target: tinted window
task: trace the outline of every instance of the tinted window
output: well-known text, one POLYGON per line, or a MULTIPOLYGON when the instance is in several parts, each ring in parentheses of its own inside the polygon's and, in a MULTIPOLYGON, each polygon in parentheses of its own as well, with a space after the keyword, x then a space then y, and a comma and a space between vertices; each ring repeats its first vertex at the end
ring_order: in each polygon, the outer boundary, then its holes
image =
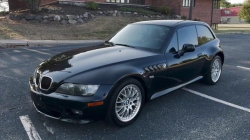
POLYGON ((175 33, 168 47, 167 52, 168 53, 173 53, 177 51, 178 51, 178 43, 177 34, 175 33))
POLYGON ((198 38, 198 44, 201 45, 206 43, 214 39, 214 38, 210 30, 206 27, 201 25, 197 25, 196 28, 197 26, 198 38))
POLYGON ((184 44, 192 44, 196 46, 197 45, 198 45, 197 33, 196 30, 195 26, 188 26, 186 27, 181 28, 177 31, 178 33, 179 49, 180 50, 182 49, 184 44))
POLYGON ((142 48, 147 48, 157 50, 161 49, 169 33, 169 28, 165 26, 149 25, 136 24, 132 24, 127 26, 120 31, 113 37, 109 40, 111 42, 115 44, 124 44, 135 47, 142 48))

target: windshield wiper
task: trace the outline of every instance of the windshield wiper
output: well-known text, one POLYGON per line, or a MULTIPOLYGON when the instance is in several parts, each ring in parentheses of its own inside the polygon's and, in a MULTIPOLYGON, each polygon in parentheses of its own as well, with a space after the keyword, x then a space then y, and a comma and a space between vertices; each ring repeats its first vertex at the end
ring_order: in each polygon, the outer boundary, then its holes
POLYGON ((136 48, 136 47, 125 44, 120 44, 118 43, 116 44, 112 42, 106 41, 104 42, 107 43, 112 46, 118 45, 123 46, 134 48, 136 48))
POLYGON ((126 46, 127 47, 136 48, 136 47, 125 44, 113 44, 115 45, 126 46))

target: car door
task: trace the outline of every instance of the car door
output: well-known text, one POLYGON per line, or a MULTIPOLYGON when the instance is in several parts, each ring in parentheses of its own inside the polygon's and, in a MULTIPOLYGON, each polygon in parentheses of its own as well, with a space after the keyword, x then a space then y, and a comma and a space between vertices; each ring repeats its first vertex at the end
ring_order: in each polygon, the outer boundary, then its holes
POLYGON ((179 28, 175 33, 166 51, 165 55, 167 62, 168 66, 167 71, 167 87, 173 87, 189 81, 199 76, 200 76, 204 61, 203 56, 203 48, 198 46, 198 42, 197 33, 195 25, 191 25, 193 26, 187 26, 179 28), (191 44, 195 46, 195 50, 192 52, 186 52, 181 56, 177 55, 182 51, 183 47, 186 44, 191 44))

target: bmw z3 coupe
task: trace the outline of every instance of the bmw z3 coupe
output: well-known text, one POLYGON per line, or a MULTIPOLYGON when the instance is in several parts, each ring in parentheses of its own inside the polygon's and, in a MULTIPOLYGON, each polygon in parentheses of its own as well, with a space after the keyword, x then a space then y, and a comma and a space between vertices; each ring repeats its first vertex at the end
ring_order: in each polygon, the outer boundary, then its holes
POLYGON ((84 47, 59 54, 41 63, 36 69, 34 75, 29 79, 32 100, 35 108, 38 112, 48 117, 74 123, 86 123, 104 119, 116 125, 121 127, 129 125, 137 119, 143 107, 144 103, 201 79, 206 83, 212 85, 216 84, 219 80, 221 75, 224 58, 224 54, 221 48, 219 40, 207 24, 202 22, 175 20, 155 20, 139 22, 127 25, 108 40, 101 44, 89 47, 84 47))

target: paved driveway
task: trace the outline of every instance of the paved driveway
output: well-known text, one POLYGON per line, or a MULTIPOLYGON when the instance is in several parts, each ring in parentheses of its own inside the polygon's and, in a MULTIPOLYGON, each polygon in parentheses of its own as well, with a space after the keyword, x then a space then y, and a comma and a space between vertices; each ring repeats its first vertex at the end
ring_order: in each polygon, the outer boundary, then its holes
POLYGON ((132 125, 125 128, 118 128, 110 125, 102 121, 84 125, 73 124, 62 122, 45 117, 36 112, 32 105, 29 92, 28 79, 33 73, 36 66, 44 60, 56 54, 75 48, 87 46, 87 44, 82 46, 42 47, 35 47, 0 50, 0 139, 24 139, 28 140, 29 138, 19 117, 27 115, 41 138, 46 140, 55 139, 117 139, 121 140, 126 139, 216 139, 250 139, 250 45, 249 43, 250 35, 218 35, 225 52, 226 58, 222 76, 220 82, 214 86, 208 86, 198 82, 186 86, 186 89, 180 89, 145 104, 143 111, 137 121, 132 125))

